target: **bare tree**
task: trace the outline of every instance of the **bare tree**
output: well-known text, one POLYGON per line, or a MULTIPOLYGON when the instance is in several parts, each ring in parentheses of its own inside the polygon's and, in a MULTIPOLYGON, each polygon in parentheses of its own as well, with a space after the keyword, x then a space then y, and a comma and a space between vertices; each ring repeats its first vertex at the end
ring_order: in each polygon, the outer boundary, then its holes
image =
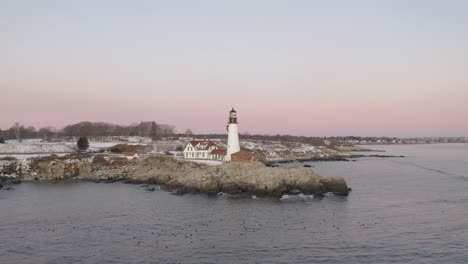
POLYGON ((162 136, 166 137, 171 136, 173 136, 175 133, 175 126, 165 124, 161 124, 163 125, 160 125, 161 129, 161 132, 162 136))
POLYGON ((188 136, 193 135, 193 133, 191 129, 186 129, 184 134, 186 135, 184 136, 188 136))
POLYGON ((52 127, 43 127, 45 128, 40 128, 38 131, 38 136, 46 140, 47 140, 53 137, 55 129, 52 127))
POLYGON ((22 129, 21 130, 22 126, 18 123, 20 122, 15 122, 11 128, 11 129, 13 132, 16 139, 20 142, 22 141, 22 137, 21 133, 22 129))
POLYGON ((36 130, 34 126, 28 126, 26 129, 25 127, 23 133, 22 133, 24 138, 34 138, 38 135, 36 135, 36 130))

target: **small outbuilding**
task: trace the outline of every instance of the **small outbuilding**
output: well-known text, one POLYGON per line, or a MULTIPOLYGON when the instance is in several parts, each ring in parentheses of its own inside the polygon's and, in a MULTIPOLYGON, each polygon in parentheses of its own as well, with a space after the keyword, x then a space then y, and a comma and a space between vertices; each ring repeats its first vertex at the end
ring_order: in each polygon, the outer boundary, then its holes
POLYGON ((129 160, 138 159, 139 157, 138 153, 134 152, 126 152, 125 155, 128 161, 129 160))
POLYGON ((210 158, 213 160, 225 161, 227 153, 227 150, 225 149, 213 149, 210 154, 210 158))
POLYGON ((255 154, 247 150, 241 149, 241 150, 235 153, 231 154, 231 161, 254 161, 255 159, 255 154))

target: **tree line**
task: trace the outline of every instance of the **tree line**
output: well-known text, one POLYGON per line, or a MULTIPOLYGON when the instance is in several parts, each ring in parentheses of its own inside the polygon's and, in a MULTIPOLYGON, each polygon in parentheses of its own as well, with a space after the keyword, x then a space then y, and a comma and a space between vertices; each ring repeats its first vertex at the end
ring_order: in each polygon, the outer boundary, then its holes
POLYGON ((148 137, 157 140, 166 137, 175 135, 176 131, 175 126, 166 124, 160 124, 154 121, 145 121, 128 125, 119 125, 102 122, 93 122, 85 121, 74 124, 68 125, 61 129, 57 129, 49 126, 37 129, 32 126, 26 126, 16 122, 8 130, 0 130, 0 137, 5 140, 16 139, 20 141, 24 139, 28 139, 39 138, 47 140, 66 136, 75 137, 85 136, 90 137, 132 136, 148 137))

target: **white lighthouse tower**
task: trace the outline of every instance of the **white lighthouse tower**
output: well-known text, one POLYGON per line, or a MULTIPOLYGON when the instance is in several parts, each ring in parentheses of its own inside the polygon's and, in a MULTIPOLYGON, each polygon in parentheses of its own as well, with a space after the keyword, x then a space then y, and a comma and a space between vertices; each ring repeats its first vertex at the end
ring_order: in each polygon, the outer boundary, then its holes
POLYGON ((226 161, 231 161, 231 154, 236 153, 240 151, 240 147, 238 131, 237 114, 233 107, 231 111, 230 110, 229 120, 227 128, 228 132, 228 141, 226 157, 226 161))

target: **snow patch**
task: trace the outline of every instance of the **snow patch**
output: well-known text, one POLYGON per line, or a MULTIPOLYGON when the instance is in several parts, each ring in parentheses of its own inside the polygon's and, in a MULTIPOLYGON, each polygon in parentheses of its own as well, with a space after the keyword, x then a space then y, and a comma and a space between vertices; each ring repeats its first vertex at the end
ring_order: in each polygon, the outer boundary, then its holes
POLYGON ((75 149, 60 143, 46 143, 26 141, 21 142, 9 141, 4 144, 0 144, 0 154, 22 154, 45 153, 68 153, 75 152, 75 149))

